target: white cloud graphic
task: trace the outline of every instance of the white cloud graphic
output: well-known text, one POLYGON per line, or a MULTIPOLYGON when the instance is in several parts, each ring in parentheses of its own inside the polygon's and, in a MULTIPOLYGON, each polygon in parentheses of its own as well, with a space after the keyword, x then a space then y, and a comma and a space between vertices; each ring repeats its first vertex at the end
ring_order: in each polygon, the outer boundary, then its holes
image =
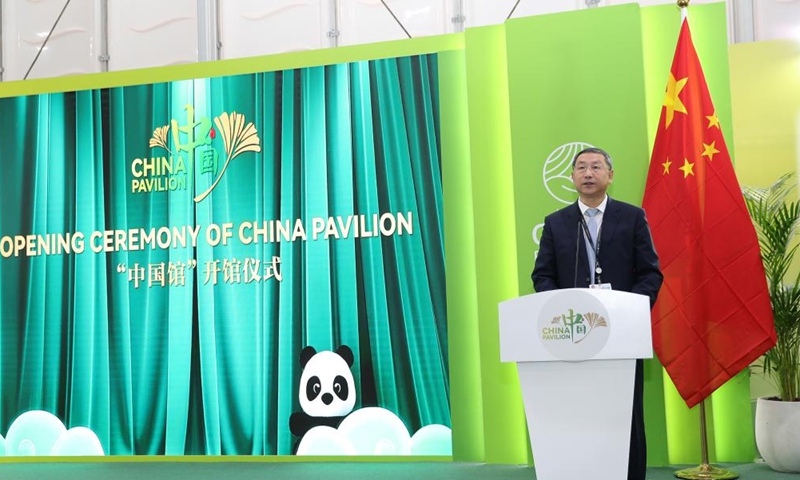
POLYGON ((49 412, 38 410, 33 410, 21 414, 10 426, 5 439, 0 444, 0 452, 5 456, 91 456, 104 455, 104 451, 99 439, 91 429, 84 427, 75 427, 68 430, 60 419, 49 412))
POLYGON ((348 455, 452 455, 452 430, 444 425, 429 425, 422 428, 412 438, 402 420, 389 410, 378 407, 367 407, 353 412, 342 421, 338 429, 325 426, 318 426, 311 429, 304 435, 298 447, 297 455, 321 455, 325 456, 348 455))

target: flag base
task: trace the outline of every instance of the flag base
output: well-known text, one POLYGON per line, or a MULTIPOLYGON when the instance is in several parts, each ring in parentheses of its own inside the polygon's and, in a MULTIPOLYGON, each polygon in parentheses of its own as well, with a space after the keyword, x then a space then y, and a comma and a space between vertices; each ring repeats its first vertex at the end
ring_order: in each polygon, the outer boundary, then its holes
POLYGON ((728 470, 712 466, 706 463, 703 463, 697 467, 676 471, 674 475, 679 478, 690 480, 709 480, 736 479, 740 476, 738 473, 728 470))

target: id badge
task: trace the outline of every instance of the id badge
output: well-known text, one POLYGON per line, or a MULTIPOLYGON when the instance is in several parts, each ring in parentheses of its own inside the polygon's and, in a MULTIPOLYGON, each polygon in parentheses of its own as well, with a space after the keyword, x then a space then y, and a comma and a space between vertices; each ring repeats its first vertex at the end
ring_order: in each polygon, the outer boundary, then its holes
POLYGON ((610 283, 603 283, 599 284, 593 284, 589 285, 590 290, 591 289, 597 289, 612 290, 612 287, 610 283))

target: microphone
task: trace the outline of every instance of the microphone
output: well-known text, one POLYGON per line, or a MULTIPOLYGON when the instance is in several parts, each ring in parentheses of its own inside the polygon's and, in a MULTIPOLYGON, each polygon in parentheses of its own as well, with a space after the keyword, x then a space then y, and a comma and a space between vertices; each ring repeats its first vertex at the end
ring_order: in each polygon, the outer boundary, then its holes
POLYGON ((579 218, 578 223, 577 234, 575 251, 574 274, 574 288, 577 288, 578 262, 579 258, 580 239, 581 241, 582 224, 579 218))

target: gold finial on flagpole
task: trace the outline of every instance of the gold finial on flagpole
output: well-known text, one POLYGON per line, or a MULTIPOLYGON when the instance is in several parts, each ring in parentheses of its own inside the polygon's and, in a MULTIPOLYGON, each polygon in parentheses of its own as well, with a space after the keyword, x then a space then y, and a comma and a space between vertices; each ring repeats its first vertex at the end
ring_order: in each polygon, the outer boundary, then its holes
POLYGON ((681 14, 681 21, 682 23, 687 20, 688 16, 688 8, 690 1, 691 0, 677 0, 677 6, 679 7, 681 14))

